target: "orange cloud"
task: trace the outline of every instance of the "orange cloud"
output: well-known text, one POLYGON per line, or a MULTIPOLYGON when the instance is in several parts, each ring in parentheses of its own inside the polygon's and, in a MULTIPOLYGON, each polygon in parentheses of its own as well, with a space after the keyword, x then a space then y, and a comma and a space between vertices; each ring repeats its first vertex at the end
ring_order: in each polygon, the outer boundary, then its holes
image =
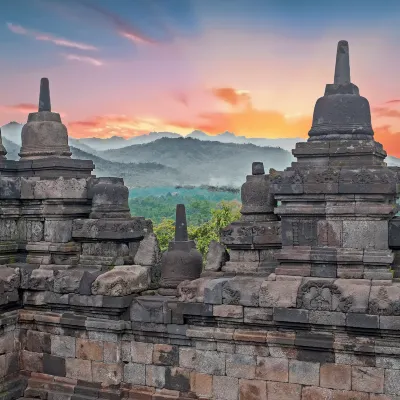
POLYGON ((212 93, 218 98, 233 106, 242 105, 251 105, 251 98, 249 92, 228 87, 222 88, 216 88, 212 89, 212 93))
POLYGON ((392 127, 388 125, 378 126, 378 127, 374 128, 374 134, 375 140, 382 144, 387 153, 391 155, 396 157, 400 157, 400 131, 392 131, 392 127))
POLYGON ((7 23, 7 26, 10 31, 14 33, 31 37, 39 41, 45 41, 50 42, 58 46, 73 48, 81 50, 89 50, 87 51, 99 50, 94 46, 79 42, 72 41, 64 38, 54 36, 50 34, 38 32, 25 28, 20 25, 13 24, 11 23, 7 23))
POLYGON ((104 65, 104 62, 102 60, 95 58, 86 56, 82 56, 74 54, 64 54, 63 56, 68 60, 78 61, 96 66, 100 66, 104 65))
POLYGON ((400 111, 389 107, 374 107, 372 110, 372 112, 377 118, 382 117, 396 118, 400 118, 400 111))
POLYGON ((30 103, 20 103, 18 104, 6 106, 2 107, 6 110, 11 111, 15 111, 23 113, 28 113, 37 112, 38 110, 38 105, 37 105, 30 103))

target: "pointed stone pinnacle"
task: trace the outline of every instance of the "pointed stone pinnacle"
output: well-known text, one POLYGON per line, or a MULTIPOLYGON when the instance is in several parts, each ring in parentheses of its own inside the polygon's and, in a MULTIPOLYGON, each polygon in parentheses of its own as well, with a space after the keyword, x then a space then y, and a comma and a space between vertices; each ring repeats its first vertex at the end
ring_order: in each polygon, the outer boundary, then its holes
POLYGON ((334 79, 334 84, 338 85, 349 84, 350 82, 350 72, 349 49, 348 41, 342 40, 338 42, 336 60, 334 79))
POLYGON ((186 213, 184 204, 177 204, 176 209, 175 235, 175 242, 189 241, 188 240, 187 224, 186 217, 186 213))
POLYGON ((40 84, 39 106, 38 109, 39 112, 44 111, 51 111, 50 92, 49 86, 49 82, 48 78, 42 78, 40 84))

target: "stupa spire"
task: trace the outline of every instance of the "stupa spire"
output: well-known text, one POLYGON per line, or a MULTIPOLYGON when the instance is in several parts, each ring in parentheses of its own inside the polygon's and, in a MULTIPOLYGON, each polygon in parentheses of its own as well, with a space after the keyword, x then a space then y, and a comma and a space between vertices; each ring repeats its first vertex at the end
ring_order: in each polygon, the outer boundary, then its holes
POLYGON ((50 90, 49 86, 49 82, 48 78, 41 78, 40 85, 39 103, 38 112, 46 111, 51 112, 50 90))
POLYGON ((175 242, 179 242, 188 241, 187 222, 186 216, 185 205, 183 204, 178 204, 176 207, 176 212, 175 233, 175 242))
POLYGON ((334 84, 339 85, 348 84, 351 82, 350 75, 349 47, 348 42, 344 40, 338 42, 337 48, 336 61, 334 79, 334 84))

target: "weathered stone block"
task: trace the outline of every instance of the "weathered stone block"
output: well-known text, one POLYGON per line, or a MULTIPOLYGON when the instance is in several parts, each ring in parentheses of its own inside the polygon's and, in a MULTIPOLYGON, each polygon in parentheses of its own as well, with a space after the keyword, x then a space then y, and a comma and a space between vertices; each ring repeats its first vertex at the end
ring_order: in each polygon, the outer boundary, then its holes
POLYGON ((123 381, 126 383, 134 385, 146 385, 146 368, 144 364, 133 363, 129 363, 124 365, 123 370, 123 381))
POLYGON ((68 358, 74 358, 76 354, 76 338, 71 336, 51 335, 51 354, 61 357, 68 358))
POLYGON ((103 342, 83 339, 77 338, 76 341, 76 357, 79 359, 95 361, 103 361, 104 354, 103 351, 103 342))
POLYGON ((243 317, 243 306, 235 305, 227 305, 223 304, 225 305, 215 305, 213 308, 213 315, 216 317, 227 318, 242 319, 243 317))
POLYGON ((312 386, 307 386, 302 388, 302 400, 310 400, 319 399, 328 400, 332 400, 333 396, 333 391, 329 389, 312 386))
POLYGON ((387 221, 379 221, 375 220, 365 221, 349 221, 343 220, 343 247, 347 248, 362 249, 380 249, 384 250, 388 248, 388 225, 387 221))
POLYGON ((149 266, 154 266, 160 263, 161 259, 161 254, 157 238, 154 233, 150 233, 141 240, 137 251, 134 258, 134 262, 136 265, 149 266))
POLYGON ((237 400, 239 389, 239 380, 236 378, 224 376, 213 376, 213 395, 216 400, 237 400))
POLYGON ((131 266, 120 266, 97 277, 92 286, 92 292, 94 295, 117 296, 125 296, 143 291, 149 287, 150 281, 149 271, 148 268, 137 265, 131 266))
POLYGON ((238 378, 254 379, 255 375, 256 363, 256 359, 254 356, 239 354, 226 354, 226 375, 238 378))
POLYGON ((158 388, 163 388, 165 385, 165 374, 166 368, 163 366, 150 365, 146 365, 146 385, 151 386, 158 388))
POLYGON ((262 379, 268 381, 273 381, 288 382, 288 368, 289 364, 287 359, 283 358, 265 357, 257 357, 257 364, 256 371, 255 375, 257 379, 262 379))
POLYGON ((209 245, 205 267, 205 271, 220 271, 222 267, 229 259, 229 254, 226 249, 224 245, 214 240, 212 240, 209 245))
POLYGON ((297 295, 302 279, 300 278, 290 280, 286 280, 272 281, 266 280, 261 284, 259 302, 259 307, 286 307, 284 308, 296 307, 297 295))
POLYGON ((233 278, 219 278, 217 279, 213 279, 206 282, 204 289, 204 303, 213 304, 222 304, 223 300, 223 288, 226 283, 233 278))
POLYGON ((319 363, 307 362, 295 360, 289 360, 289 383, 295 383, 307 385, 311 385, 318 386, 319 384, 319 373, 320 365, 319 363))
POLYGON ((195 393, 199 396, 201 397, 202 396, 208 398, 212 396, 212 382, 213 378, 211 375, 203 374, 195 372, 191 372, 191 391, 195 393))
POLYGON ((351 366, 346 365, 328 364, 322 364, 320 370, 320 384, 322 387, 340 390, 351 390, 351 366))
POLYGON ((117 385, 121 382, 123 374, 123 370, 122 365, 113 363, 92 362, 92 373, 94 382, 101 382, 105 386, 117 385))
POLYGON ((177 346, 175 346, 164 344, 155 344, 153 352, 153 363, 157 365, 175 366, 179 365, 179 350, 177 346))
POLYGON ((151 364, 152 363, 153 355, 153 348, 155 346, 151 343, 138 342, 132 341, 131 344, 131 359, 133 363, 147 364, 151 364))
POLYGON ((239 400, 267 400, 266 382, 262 381, 241 379, 239 381, 239 400))
POLYGON ((59 220, 51 219, 46 219, 44 225, 44 240, 48 242, 62 243, 66 243, 72 240, 72 220, 64 219, 59 220))
POLYGON ((167 367, 165 374, 165 388, 172 390, 176 390, 180 392, 190 392, 190 371, 183 368, 177 367, 167 367))
POLYGON ((92 382, 92 374, 91 361, 87 360, 71 358, 66 358, 66 377, 80 380, 85 381, 92 382))
POLYGON ((267 386, 268 400, 283 400, 281 399, 290 400, 301 400, 301 393, 302 387, 298 384, 287 383, 277 382, 267 382, 267 386))
POLYGON ((384 369, 380 368, 366 367, 352 366, 352 390, 364 392, 377 393, 383 393, 384 385, 384 369))
POLYGON ((384 383, 385 393, 391 395, 399 395, 400 393, 400 370, 398 369, 394 370, 390 369, 386 369, 385 372, 385 379, 384 383))
POLYGON ((215 351, 206 351, 196 350, 195 364, 195 368, 198 372, 213 375, 225 375, 225 356, 215 351))

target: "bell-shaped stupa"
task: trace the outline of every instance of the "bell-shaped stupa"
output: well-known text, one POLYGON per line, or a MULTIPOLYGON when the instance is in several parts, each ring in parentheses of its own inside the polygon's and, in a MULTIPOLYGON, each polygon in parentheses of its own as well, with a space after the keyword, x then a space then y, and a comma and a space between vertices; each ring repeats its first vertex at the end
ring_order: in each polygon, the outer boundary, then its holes
POLYGON ((64 158, 70 158, 71 152, 68 143, 68 134, 66 126, 62 123, 60 115, 51 111, 51 107, 49 81, 47 78, 41 78, 38 112, 29 114, 27 123, 23 126, 21 135, 22 137, 22 146, 19 154, 22 159, 38 159, 59 157, 64 158))
POLYGON ((337 49, 334 79, 334 83, 326 85, 324 96, 318 99, 315 106, 313 117, 312 127, 309 133, 310 141, 319 140, 339 140, 344 139, 371 140, 373 136, 373 130, 371 124, 371 116, 369 103, 367 99, 360 96, 358 87, 351 82, 350 75, 349 46, 347 41, 341 40, 338 44, 337 49))

